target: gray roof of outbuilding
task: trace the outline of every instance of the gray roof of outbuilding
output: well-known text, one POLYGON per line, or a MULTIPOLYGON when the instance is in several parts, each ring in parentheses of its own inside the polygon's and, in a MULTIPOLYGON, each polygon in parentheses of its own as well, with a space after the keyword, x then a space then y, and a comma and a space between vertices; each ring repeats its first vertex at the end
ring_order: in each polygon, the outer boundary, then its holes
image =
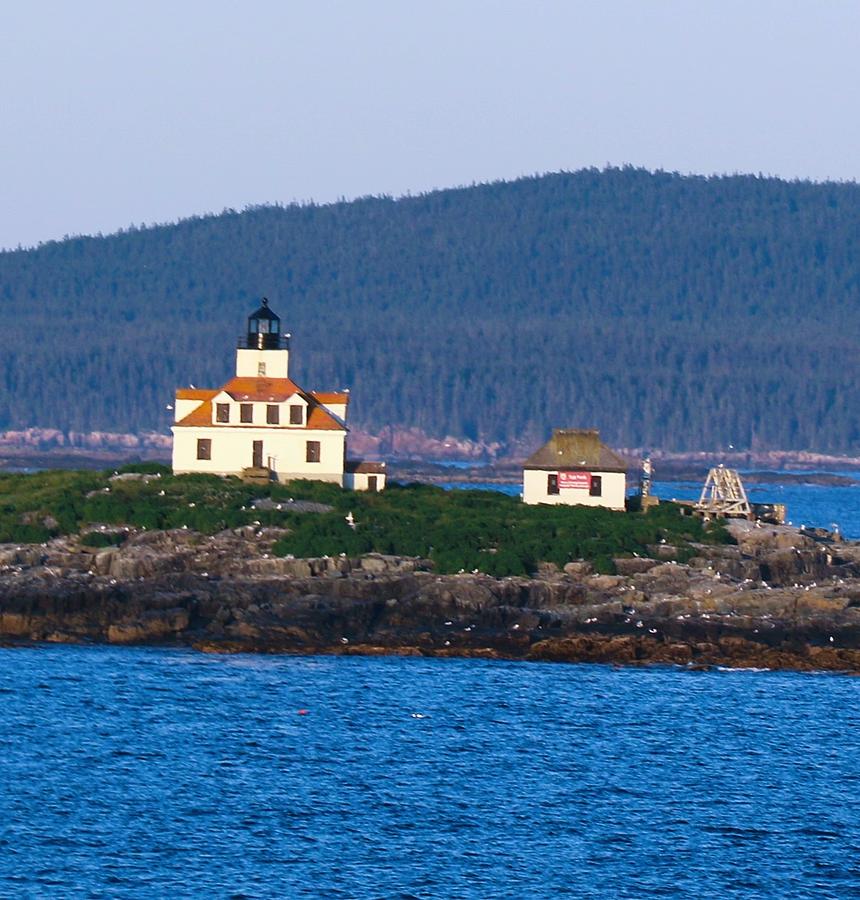
POLYGON ((627 461, 601 442, 597 430, 556 429, 548 442, 525 461, 524 468, 549 469, 616 471, 627 471, 627 461))
POLYGON ((362 474, 386 474, 386 466, 385 462, 358 460, 346 460, 345 471, 349 473, 362 474))

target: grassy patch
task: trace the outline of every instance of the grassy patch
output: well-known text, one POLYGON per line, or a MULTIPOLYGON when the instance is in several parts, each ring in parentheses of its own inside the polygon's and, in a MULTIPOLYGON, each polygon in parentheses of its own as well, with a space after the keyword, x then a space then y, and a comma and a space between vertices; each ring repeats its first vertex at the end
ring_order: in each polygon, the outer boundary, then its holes
POLYGON ((439 572, 479 571, 498 576, 532 573, 542 560, 560 565, 582 558, 592 561, 598 571, 614 572, 614 557, 649 554, 648 547, 663 540, 686 552, 690 542, 723 541, 722 533, 708 531, 698 519, 682 516, 678 507, 666 503, 644 515, 583 507, 525 506, 515 498, 489 491, 446 491, 425 485, 391 486, 382 494, 328 493, 322 497, 316 485, 295 483, 293 490, 309 499, 321 499, 335 506, 333 513, 301 518, 275 547, 277 553, 299 556, 337 555, 343 553, 350 556, 371 551, 432 558, 439 572), (351 511, 358 527, 351 529, 344 518, 351 511))
POLYGON ((91 525, 130 526, 153 529, 186 528, 207 534, 254 523, 288 528, 290 533, 276 544, 275 553, 300 557, 374 552, 432 558, 439 572, 480 571, 497 576, 532 573, 542 560, 560 565, 579 559, 591 560, 599 571, 613 572, 612 558, 635 554, 648 555, 647 547, 663 540, 685 553, 690 542, 725 542, 727 533, 720 527, 706 529, 698 519, 682 516, 675 505, 662 504, 645 515, 581 507, 531 507, 501 493, 485 491, 449 491, 426 485, 393 485, 380 494, 347 492, 334 485, 309 481, 251 486, 237 479, 203 475, 172 476, 164 466, 135 463, 124 470, 147 474, 148 479, 111 479, 112 473, 61 471, 0 475, 0 542, 42 542, 52 536, 89 530, 86 541, 104 540, 91 525), (334 507, 330 513, 301 513, 289 510, 289 498, 317 501, 334 507), (265 496, 285 505, 283 509, 254 510, 252 501, 265 496), (351 512, 358 527, 350 528, 345 518, 351 512))

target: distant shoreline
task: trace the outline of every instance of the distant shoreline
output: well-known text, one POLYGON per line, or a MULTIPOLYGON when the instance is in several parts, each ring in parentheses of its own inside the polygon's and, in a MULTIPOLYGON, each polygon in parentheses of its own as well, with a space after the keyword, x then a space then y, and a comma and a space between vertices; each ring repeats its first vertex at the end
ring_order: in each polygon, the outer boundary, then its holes
MULTIPOLYGON (((725 455, 700 452, 653 455, 655 482, 703 482, 709 468, 720 461, 744 471, 744 481, 749 484, 765 483, 802 484, 825 486, 849 486, 860 483, 860 457, 837 457, 800 451, 767 451, 759 453, 725 455)), ((162 446, 47 447, 0 444, 0 473, 34 469, 84 469, 103 470, 142 461, 170 462, 170 450, 162 446)), ((495 461, 446 459, 437 457, 411 455, 407 458, 394 456, 389 458, 389 475, 394 480, 432 483, 476 483, 510 485, 522 482, 521 460, 502 459, 495 461)), ((628 476, 634 482, 639 474, 637 462, 632 458, 628 476)), ((621 451, 630 459, 632 451, 621 451)))

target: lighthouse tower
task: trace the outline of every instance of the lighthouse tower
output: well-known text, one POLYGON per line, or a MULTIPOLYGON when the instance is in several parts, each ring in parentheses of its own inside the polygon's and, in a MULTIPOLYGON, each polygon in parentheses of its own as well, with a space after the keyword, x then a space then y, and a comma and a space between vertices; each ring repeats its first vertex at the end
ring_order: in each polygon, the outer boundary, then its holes
POLYGON ((236 376, 243 377, 278 379, 288 379, 289 349, 289 334, 281 334, 280 319, 269 307, 267 298, 263 298, 261 307, 248 317, 246 335, 240 338, 237 351, 236 368, 236 376))

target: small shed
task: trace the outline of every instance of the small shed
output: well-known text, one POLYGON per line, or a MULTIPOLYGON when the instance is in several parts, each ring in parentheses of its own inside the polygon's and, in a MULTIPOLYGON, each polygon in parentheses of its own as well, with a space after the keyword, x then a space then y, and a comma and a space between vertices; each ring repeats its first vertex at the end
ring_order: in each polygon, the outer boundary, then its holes
POLYGON ((348 460, 345 465, 344 482, 344 487, 354 490, 364 490, 372 492, 382 491, 386 485, 386 464, 382 462, 376 462, 357 460, 348 460))
POLYGON ((625 510, 627 461, 600 441, 599 432, 594 430, 555 429, 550 440, 524 462, 523 481, 523 501, 528 504, 560 504, 598 506, 616 510, 625 510))

